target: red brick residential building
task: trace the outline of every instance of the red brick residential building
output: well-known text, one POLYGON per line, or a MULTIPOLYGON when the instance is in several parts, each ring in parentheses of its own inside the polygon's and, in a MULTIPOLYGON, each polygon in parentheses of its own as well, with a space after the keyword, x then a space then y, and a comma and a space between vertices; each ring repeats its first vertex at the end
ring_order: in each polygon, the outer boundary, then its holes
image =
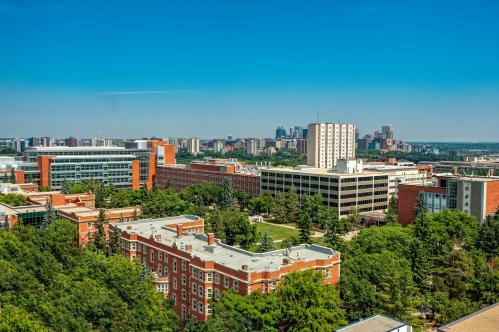
POLYGON ((156 169, 156 180, 158 188, 162 189, 167 188, 170 184, 177 192, 197 184, 209 182, 222 185, 225 178, 231 178, 234 189, 243 190, 252 196, 260 194, 260 174, 256 168, 252 168, 233 160, 217 159, 209 159, 211 160, 193 161, 189 164, 181 164, 158 166, 156 169))
POLYGON ((325 284, 338 284, 340 274, 340 253, 321 246, 304 244, 290 248, 263 253, 254 253, 223 244, 211 233, 203 234, 204 220, 196 216, 185 215, 177 217, 113 224, 112 227, 116 227, 122 231, 121 254, 131 260, 136 259, 154 271, 157 277, 156 282, 158 291, 173 299, 175 310, 181 319, 192 317, 198 320, 205 320, 211 311, 209 304, 210 298, 219 299, 221 292, 230 289, 241 295, 246 295, 259 289, 264 293, 272 291, 282 282, 284 276, 293 271, 313 269, 323 272, 325 284))

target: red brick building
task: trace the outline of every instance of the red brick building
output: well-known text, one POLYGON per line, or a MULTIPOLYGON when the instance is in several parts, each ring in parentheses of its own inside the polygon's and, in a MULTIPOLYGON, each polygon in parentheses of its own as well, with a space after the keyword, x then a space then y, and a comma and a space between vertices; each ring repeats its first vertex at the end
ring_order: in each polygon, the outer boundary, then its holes
POLYGON ((495 213, 499 208, 499 178, 491 177, 444 176, 443 176, 434 176, 434 186, 406 185, 400 185, 398 196, 398 219, 399 223, 406 225, 413 222, 415 215, 415 206, 420 193, 423 193, 423 199, 428 211, 434 213, 447 208, 462 211, 475 217, 481 223, 487 216, 495 213))
POLYGON ((400 184, 398 190, 398 222, 403 225, 407 225, 413 222, 416 215, 415 208, 419 197, 422 192, 426 193, 430 193, 438 195, 446 195, 446 187, 433 187, 429 186, 404 184, 400 184))
POLYGON ((235 161, 218 159, 210 159, 212 160, 194 161, 187 165, 182 164, 158 166, 156 169, 156 181, 158 188, 163 189, 171 185, 177 192, 197 184, 209 182, 222 185, 225 178, 231 178, 234 189, 243 190, 252 196, 260 194, 260 175, 257 169, 248 167, 235 161))
POLYGON ((325 284, 338 284, 340 274, 340 253, 321 246, 304 244, 287 249, 283 249, 265 253, 254 253, 223 244, 211 234, 203 234, 204 222, 200 217, 184 215, 177 217, 115 224, 111 227, 118 227, 122 232, 121 251, 122 255, 145 264, 157 274, 156 284, 158 290, 173 299, 176 312, 183 319, 190 317, 200 320, 205 320, 211 311, 209 304, 210 298, 219 299, 221 292, 230 289, 242 296, 260 289, 263 293, 272 292, 282 280, 285 275, 293 271, 313 269, 323 272, 325 284))

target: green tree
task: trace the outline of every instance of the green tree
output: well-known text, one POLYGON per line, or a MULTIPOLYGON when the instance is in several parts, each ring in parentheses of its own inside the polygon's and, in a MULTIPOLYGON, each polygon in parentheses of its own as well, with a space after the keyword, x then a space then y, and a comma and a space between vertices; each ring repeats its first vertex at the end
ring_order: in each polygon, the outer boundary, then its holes
POLYGON ((285 277, 284 284, 277 289, 277 295, 281 317, 279 323, 279 331, 331 331, 340 326, 346 323, 345 316, 345 311, 341 308, 342 304, 335 287, 328 285, 322 285, 323 277, 321 273, 310 270, 298 273, 292 273, 285 277))
POLYGON ((235 202, 234 191, 232 183, 232 178, 228 177, 224 178, 221 195, 220 207, 223 209, 231 209, 234 205, 235 202))
POLYGON ((217 238, 221 239, 223 243, 230 245, 239 245, 245 249, 249 248, 257 239, 256 232, 256 225, 251 225, 249 221, 247 213, 245 213, 234 209, 230 210, 215 210, 206 216, 206 228, 207 232, 213 232, 217 238))
POLYGON ((252 197, 249 202, 248 205, 248 210, 253 214, 264 214, 269 215, 272 209, 273 209, 274 201, 271 194, 269 193, 264 193, 257 196, 252 197))
MULTIPOLYGON (((111 235, 109 246, 110 254, 113 255, 118 254, 120 253, 121 241, 121 233, 118 227, 114 227, 114 229, 111 235)), ((123 216, 120 217, 120 222, 123 222, 123 216)))
POLYGON ((340 219, 338 215, 338 210, 334 208, 324 210, 326 211, 323 214, 323 224, 327 241, 332 248, 337 248, 341 246, 344 242, 340 236, 344 234, 349 231, 349 223, 344 219, 340 219))
POLYGON ((311 237, 313 230, 313 221, 310 215, 311 215, 309 210, 303 209, 302 210, 302 214, 301 212, 300 217, 297 224, 299 231, 299 238, 301 243, 310 243, 311 241, 311 237))
POLYGON ((9 193, 4 195, 0 195, 0 202, 12 206, 21 206, 28 205, 28 202, 25 196, 13 193, 9 193))
POLYGON ((105 250, 107 246, 105 227, 106 222, 107 223, 105 211, 104 209, 100 209, 98 217, 96 223, 97 227, 97 231, 95 233, 94 240, 94 244, 97 250, 105 250))
POLYGON ((267 232, 266 232, 261 236, 260 241, 260 243, 258 247, 258 251, 261 252, 266 252, 271 251, 275 249, 274 243, 272 237, 269 236, 267 232))
POLYGON ((386 216, 384 220, 384 224, 397 222, 398 206, 398 201, 396 197, 392 196, 391 195, 389 202, 388 210, 386 216))
POLYGON ((0 232, 0 300, 1 306, 0 331, 118 331, 179 331, 178 320, 172 308, 156 290, 152 280, 140 281, 140 266, 119 255, 107 257, 104 253, 82 249, 74 246, 78 228, 70 222, 63 220, 56 220, 44 231, 28 225, 19 225, 8 231, 0 232))
POLYGON ((361 254, 350 258, 342 262, 342 266, 340 286, 342 293, 342 297, 345 302, 349 319, 354 320, 377 313, 383 313, 400 318, 409 313, 414 307, 416 289, 412 277, 412 273, 409 261, 405 258, 388 251, 384 251, 380 253, 366 254, 361 254))
POLYGON ((234 196, 240 208, 243 209, 243 210, 248 208, 248 206, 250 198, 249 194, 245 191, 241 190, 235 190, 234 192, 234 196))
POLYGON ((426 205, 425 196, 423 192, 422 191, 419 195, 417 201, 416 199, 415 212, 415 218, 417 218, 421 216, 426 213, 427 213, 427 209, 426 205))
POLYGON ((71 186, 68 180, 66 179, 64 179, 61 185, 61 193, 66 194, 70 194, 71 190, 71 186))
POLYGON ((49 200, 48 198, 45 206, 46 210, 42 220, 41 227, 42 229, 46 229, 56 220, 57 216, 55 211, 53 208, 52 203, 50 199, 49 200))
POLYGON ((295 188, 296 187, 292 187, 289 191, 286 196, 286 210, 287 214, 286 218, 288 222, 292 223, 296 223, 298 221, 300 214, 300 208, 299 197, 295 188))
POLYGON ((283 284, 277 287, 276 293, 263 294, 257 291, 245 296, 236 295, 232 291, 222 292, 221 301, 212 303, 212 314, 206 322, 197 327, 199 331, 286 331, 332 331, 337 327, 346 323, 344 310, 335 287, 322 284, 322 274, 310 270, 292 273, 285 277, 283 284))
POLYGON ((499 219, 496 214, 494 218, 490 216, 480 225, 479 233, 477 241, 477 247, 484 251, 491 258, 495 256, 499 256, 499 219))
POLYGON ((16 182, 16 177, 14 168, 12 168, 11 171, 10 178, 9 182, 12 184, 15 184, 16 182))
POLYGON ((272 209, 272 213, 273 221, 276 223, 282 224, 287 223, 287 222, 286 199, 284 194, 282 193, 278 193, 275 198, 272 209))

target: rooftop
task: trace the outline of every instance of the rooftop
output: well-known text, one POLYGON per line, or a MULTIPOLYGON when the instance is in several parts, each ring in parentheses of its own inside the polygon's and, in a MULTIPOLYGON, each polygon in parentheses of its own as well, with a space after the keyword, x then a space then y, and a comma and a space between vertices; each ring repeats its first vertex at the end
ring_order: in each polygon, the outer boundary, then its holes
POLYGON ((302 166, 298 166, 294 168, 288 167, 261 167, 260 170, 263 171, 269 171, 285 173, 308 174, 312 175, 327 176, 335 176, 342 177, 340 176, 349 177, 357 177, 367 175, 380 175, 380 172, 372 171, 365 171, 358 173, 341 173, 330 169, 320 168, 316 168, 308 166, 302 166))
POLYGON ((367 331, 372 332, 388 332, 407 325, 407 324, 401 321, 379 314, 378 314, 344 326, 339 328, 334 331, 339 332, 363 332, 367 331))
POLYGON ((337 252, 323 246, 304 244, 287 249, 282 249, 264 253, 254 253, 238 248, 222 244, 218 238, 212 246, 208 245, 207 241, 208 237, 204 234, 199 234, 185 233, 181 236, 177 238, 177 231, 168 226, 176 224, 180 224, 194 221, 200 218, 196 216, 184 215, 182 216, 157 219, 145 219, 137 221, 115 224, 120 230, 125 231, 130 234, 136 234, 145 238, 149 238, 153 235, 159 237, 157 241, 167 246, 172 247, 175 243, 177 247, 186 251, 186 246, 189 245, 193 247, 188 252, 193 256, 198 257, 204 261, 211 261, 226 266, 235 270, 240 270, 243 265, 248 265, 248 272, 279 270, 283 265, 283 258, 287 258, 293 261, 298 259, 308 261, 332 258, 337 252), (131 229, 127 228, 131 225, 131 229))
POLYGON ((473 313, 439 328, 438 329, 439 332, 473 332, 477 331, 484 332, 497 332, 499 329, 499 302, 498 302, 473 313))
POLYGON ((82 146, 74 147, 60 146, 44 147, 38 146, 36 147, 29 147, 25 150, 28 151, 79 151, 77 150, 85 151, 89 151, 93 150, 100 151, 115 151, 117 150, 122 151, 126 149, 123 147, 98 147, 82 146))

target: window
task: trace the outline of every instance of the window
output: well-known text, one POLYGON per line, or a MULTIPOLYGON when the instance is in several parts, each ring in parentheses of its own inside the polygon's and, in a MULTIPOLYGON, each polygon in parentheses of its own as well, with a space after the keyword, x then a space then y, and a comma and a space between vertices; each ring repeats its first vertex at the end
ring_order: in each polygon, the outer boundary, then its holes
POLYGON ((204 309, 203 307, 203 303, 199 302, 199 307, 198 305, 199 309, 199 313, 203 313, 203 309, 204 309))
POLYGON ((196 279, 197 273, 197 269, 195 267, 191 267, 191 274, 192 278, 196 279))
POLYGON ((215 289, 214 293, 214 297, 216 300, 220 300, 220 291, 219 289, 215 289))
POLYGON ((184 304, 182 304, 182 311, 181 316, 182 314, 182 319, 186 319, 187 315, 186 310, 186 305, 184 304))
POLYGON ((173 263, 173 272, 176 273, 177 271, 177 260, 178 259, 174 258, 173 263))
POLYGON ((162 261, 163 257, 162 259, 162 253, 160 250, 158 253, 158 261, 162 261))
POLYGON ((145 245, 143 245, 142 249, 143 247, 143 253, 145 254, 147 250, 147 246, 145 245))
POLYGON ((172 296, 174 304, 175 306, 177 303, 176 294, 174 293, 173 292, 172 296))
POLYGON ((163 265, 159 264, 157 270, 157 272, 158 276, 162 276, 162 266, 163 265))
POLYGON ((211 288, 207 288, 206 290, 207 296, 208 298, 212 298, 213 294, 213 290, 211 288))
POLYGON ((229 278, 226 276, 224 276, 224 286, 225 288, 229 288, 229 278))
POLYGON ((182 285, 186 285, 186 275, 184 274, 182 274, 182 285))
POLYGON ((202 281, 203 281, 203 271, 200 270, 198 274, 199 280, 202 281))
POLYGON ((164 271, 164 276, 168 276, 168 268, 169 267, 165 266, 164 271))
POLYGON ((168 263, 168 256, 165 252, 164 257, 164 262, 167 263, 168 263))
POLYGON ((184 260, 182 260, 182 270, 186 271, 184 270, 186 270, 187 262, 184 260))
POLYGON ((193 294, 197 294, 197 284, 193 282, 192 285, 192 292, 193 294))
POLYGON ((211 314, 211 305, 208 303, 206 306, 206 310, 208 314, 211 314))
POLYGON ((212 272, 208 272, 206 278, 207 281, 211 282, 212 280, 212 272))
POLYGON ((199 297, 203 297, 204 293, 203 292, 203 286, 201 285, 199 285, 198 289, 198 293, 199 297))
POLYGON ((239 291, 239 285, 237 280, 234 280, 233 283, 233 288, 236 293, 240 292, 239 291))
POLYGON ((197 303, 196 299, 192 299, 192 308, 195 312, 197 309, 197 303))
POLYGON ((154 262, 154 250, 151 250, 150 253, 150 262, 154 262))
POLYGON ((215 283, 218 284, 220 283, 220 274, 216 272, 215 273, 215 283))
POLYGON ((182 289, 181 296, 182 296, 182 300, 184 300, 185 302, 186 298, 186 290, 184 289, 182 289))
POLYGON ((137 246, 137 250, 139 251, 143 250, 142 249, 141 243, 138 243, 137 246))
POLYGON ((175 289, 177 289, 177 278, 175 277, 173 277, 173 289, 177 290, 175 289))

